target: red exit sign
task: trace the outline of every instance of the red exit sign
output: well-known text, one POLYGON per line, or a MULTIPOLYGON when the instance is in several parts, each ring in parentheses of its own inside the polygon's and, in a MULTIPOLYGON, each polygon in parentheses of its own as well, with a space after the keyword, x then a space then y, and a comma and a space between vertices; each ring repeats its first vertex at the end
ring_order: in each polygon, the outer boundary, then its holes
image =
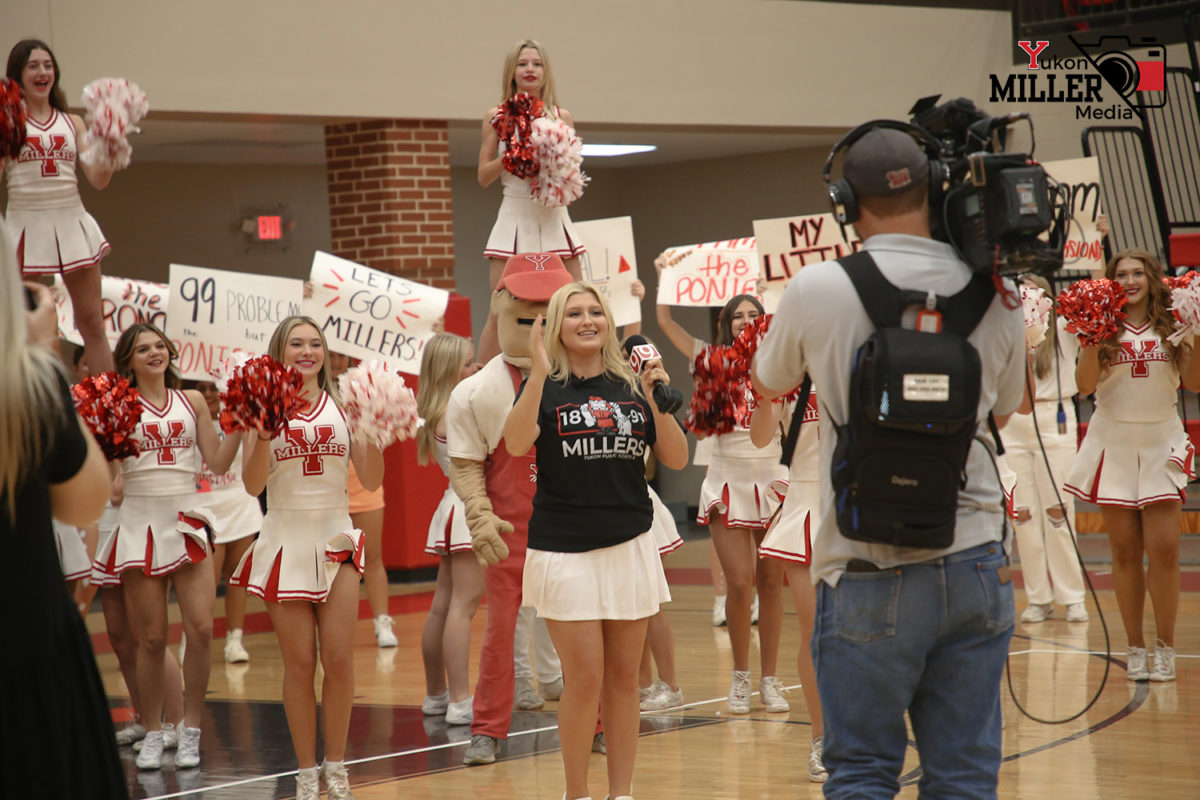
POLYGON ((281 239, 283 235, 282 226, 282 218, 278 215, 261 215, 257 217, 257 238, 261 241, 269 241, 281 239))

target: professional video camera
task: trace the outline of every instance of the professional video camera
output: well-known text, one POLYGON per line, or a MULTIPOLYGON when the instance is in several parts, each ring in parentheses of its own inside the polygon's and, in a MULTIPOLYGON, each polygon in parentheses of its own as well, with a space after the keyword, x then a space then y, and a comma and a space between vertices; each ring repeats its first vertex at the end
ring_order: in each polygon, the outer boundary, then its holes
POLYGON ((929 187, 933 236, 952 245, 963 259, 977 272, 1008 276, 1028 272, 1048 275, 1061 268, 1069 215, 1067 195, 1032 157, 1032 124, 1027 113, 1015 113, 1000 117, 989 117, 970 100, 961 98, 938 105, 939 95, 919 99, 910 111, 911 123, 941 143, 938 169, 943 178, 941 187, 935 179, 929 187), (1003 152, 1011 125, 1021 119, 1029 123, 1030 154, 1003 152))

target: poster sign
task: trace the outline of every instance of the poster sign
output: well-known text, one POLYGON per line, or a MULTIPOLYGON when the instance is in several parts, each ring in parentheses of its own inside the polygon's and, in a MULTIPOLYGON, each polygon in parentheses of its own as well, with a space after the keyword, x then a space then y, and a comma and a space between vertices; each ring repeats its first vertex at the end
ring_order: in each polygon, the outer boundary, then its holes
MULTIPOLYGON (((114 347, 123 331, 138 323, 149 322, 164 330, 169 294, 167 285, 146 281, 103 275, 101 279, 101 308, 105 331, 110 347, 114 347)), ((83 341, 74 323, 74 311, 72 302, 61 277, 56 275, 54 279, 54 291, 60 337, 82 347, 83 341)))
POLYGON ((641 321, 641 303, 632 293, 633 282, 638 278, 631 216, 574 222, 574 226, 587 251, 579 258, 583 279, 593 284, 603 293, 611 308, 616 326, 622 326, 641 321))
POLYGON ((435 335, 434 324, 444 316, 449 298, 449 292, 386 273, 317 250, 314 256, 310 275, 312 297, 303 301, 304 312, 316 320, 323 329, 330 350, 361 359, 382 361, 391 369, 414 375, 418 375, 423 344, 435 335))
POLYGON ((1105 260, 1102 239, 1096 226, 1097 217, 1103 211, 1100 207, 1101 191, 1098 158, 1090 157, 1047 162, 1043 164, 1049 176, 1068 190, 1070 201, 1069 211, 1070 219, 1064 251, 1063 268, 1074 270, 1103 270, 1105 260))
POLYGON ((272 333, 281 321, 300 312, 304 282, 297 279, 235 272, 172 263, 169 268, 170 294, 166 332, 179 352, 178 370, 184 379, 211 380, 209 370, 233 353, 240 351, 257 355, 266 353, 272 333))
POLYGON ((838 258, 857 251, 862 245, 851 225, 846 227, 846 239, 832 213, 827 213, 753 221, 759 262, 766 285, 763 298, 764 307, 768 313, 773 313, 777 307, 787 282, 804 266, 838 258))
POLYGON ((721 306, 738 294, 758 294, 757 284, 760 274, 754 237, 739 239, 673 247, 662 253, 668 264, 659 275, 657 302, 665 305, 698 307, 721 306))

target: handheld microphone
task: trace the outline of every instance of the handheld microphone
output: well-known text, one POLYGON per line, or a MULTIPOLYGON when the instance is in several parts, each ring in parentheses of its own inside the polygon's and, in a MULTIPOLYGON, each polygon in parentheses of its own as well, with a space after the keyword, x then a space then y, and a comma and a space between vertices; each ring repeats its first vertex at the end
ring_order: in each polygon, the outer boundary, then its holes
MULTIPOLYGON (((635 334, 628 337, 623 343, 623 347, 629 359, 630 365, 636 374, 641 375, 648 362, 662 359, 656 347, 640 334, 635 334)), ((660 411, 665 414, 673 414, 682 406, 683 400, 681 393, 673 387, 660 381, 655 381, 653 388, 653 399, 660 411)))

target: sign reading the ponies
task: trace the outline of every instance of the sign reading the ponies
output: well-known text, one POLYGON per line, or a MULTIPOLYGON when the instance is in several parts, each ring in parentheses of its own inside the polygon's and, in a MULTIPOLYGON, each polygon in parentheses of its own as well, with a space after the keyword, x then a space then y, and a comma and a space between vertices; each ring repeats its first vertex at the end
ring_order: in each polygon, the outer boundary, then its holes
POLYGON ((668 248, 662 255, 669 265, 659 274, 657 302, 665 305, 703 307, 722 306, 730 299, 741 294, 757 294, 756 285, 760 275, 754 237, 668 248))
POLYGON ((769 314, 775 311, 788 281, 804 266, 842 257, 858 250, 862 244, 851 226, 847 226, 845 240, 833 213, 819 214, 759 220, 753 222, 759 262, 766 285, 763 300, 765 309, 769 314))
MULTIPOLYGON (((122 332, 138 323, 149 322, 163 330, 168 309, 168 285, 153 282, 102 275, 101 280, 101 310, 106 336, 111 348, 115 346, 122 332)), ((75 326, 73 305, 65 286, 60 276, 56 275, 54 291, 60 337, 82 347, 84 341, 75 326)))
POLYGON ((631 216, 574 222, 574 226, 587 251, 579 258, 583 279, 595 285, 609 302, 617 327, 641 321, 641 303, 632 293, 632 286, 637 277, 637 271, 631 216))
POLYGON ((1063 268, 1077 270, 1102 270, 1105 263, 1103 243, 1096 225, 1097 216, 1103 211, 1100 207, 1101 191, 1098 158, 1090 157, 1047 162, 1043 165, 1050 177, 1068 189, 1070 200, 1070 217, 1063 257, 1063 268))
POLYGON ((169 268, 170 294, 166 333, 179 351, 178 370, 184 379, 211 380, 209 370, 237 351, 259 354, 266 354, 272 333, 281 321, 300 312, 304 283, 296 279, 235 272, 172 263, 169 268))
POLYGON ((434 325, 445 314, 450 292, 376 270, 317 250, 314 256, 310 276, 313 291, 311 299, 304 299, 303 308, 322 328, 330 350, 361 359, 382 361, 391 369, 418 375, 423 344, 435 334, 434 325))

